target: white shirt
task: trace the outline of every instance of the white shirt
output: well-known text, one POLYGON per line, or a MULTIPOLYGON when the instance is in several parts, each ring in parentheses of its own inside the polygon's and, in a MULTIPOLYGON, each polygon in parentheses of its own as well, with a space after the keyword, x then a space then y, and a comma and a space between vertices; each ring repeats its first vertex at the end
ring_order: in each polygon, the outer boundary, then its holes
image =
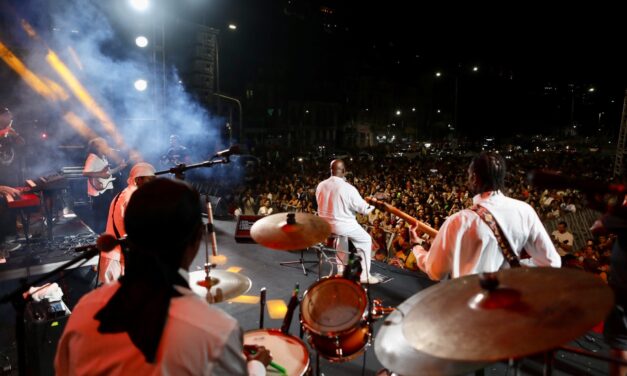
MULTIPOLYGON (((265 375, 265 368, 261 362, 252 361, 247 364, 242 352, 242 332, 236 320, 223 311, 210 304, 187 288, 175 287, 183 296, 172 298, 167 319, 157 354, 157 361, 153 364, 147 363, 141 351, 133 345, 127 333, 112 333, 102 334, 97 331, 99 322, 94 319, 94 315, 103 308, 120 286, 119 281, 101 287, 86 294, 76 306, 65 328, 58 345, 55 361, 56 375, 175 375, 265 375)), ((187 271, 180 270, 181 274, 188 280, 187 271)))
MULTIPOLYGON (((475 212, 469 209, 465 209, 449 217, 442 225, 428 252, 420 246, 415 246, 413 250, 419 268, 425 272, 431 279, 440 280, 450 274, 452 278, 483 272, 494 272, 509 266, 502 253, 493 232, 475 212)), ((530 262, 522 261, 533 266, 542 266, 561 267, 561 260, 551 239, 533 208, 524 202, 507 197, 499 192, 488 192, 473 197, 473 203, 485 207, 493 216, 518 257, 523 247, 531 257, 530 262)))
MULTIPOLYGON (((90 153, 87 158, 84 167, 83 172, 99 172, 109 165, 106 157, 100 157, 95 154, 90 153)), ((87 180, 87 191, 88 195, 93 197, 97 196, 101 194, 105 191, 113 188, 111 184, 106 185, 106 187, 101 191, 97 190, 90 181, 90 177, 87 180)))
POLYGON ((355 187, 340 177, 333 176, 321 182, 317 187, 316 192, 316 196, 318 207, 318 215, 326 220, 331 225, 333 233, 343 235, 346 229, 358 224, 355 217, 356 213, 364 214, 368 214, 375 208, 367 203, 360 195, 355 187))
MULTIPOLYGON (((556 239, 559 244, 564 244, 568 245, 572 247, 573 246, 574 242, 574 238, 572 233, 566 231, 563 233, 561 233, 557 230, 556 230, 552 232, 552 235, 555 240, 556 239)), ((558 246, 557 250, 561 257, 571 252, 560 246, 558 246)))

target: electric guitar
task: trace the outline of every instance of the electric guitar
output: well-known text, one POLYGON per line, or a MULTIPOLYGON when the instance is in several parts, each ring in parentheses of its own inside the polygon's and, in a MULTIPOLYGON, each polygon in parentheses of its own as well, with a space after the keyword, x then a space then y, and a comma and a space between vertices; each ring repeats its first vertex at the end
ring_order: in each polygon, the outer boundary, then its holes
POLYGON ((107 172, 110 176, 106 178, 100 178, 92 177, 88 178, 90 183, 99 193, 103 193, 105 190, 113 188, 112 183, 117 178, 113 176, 126 167, 127 163, 123 160, 118 166, 112 169, 108 166, 104 167, 100 172, 107 172))

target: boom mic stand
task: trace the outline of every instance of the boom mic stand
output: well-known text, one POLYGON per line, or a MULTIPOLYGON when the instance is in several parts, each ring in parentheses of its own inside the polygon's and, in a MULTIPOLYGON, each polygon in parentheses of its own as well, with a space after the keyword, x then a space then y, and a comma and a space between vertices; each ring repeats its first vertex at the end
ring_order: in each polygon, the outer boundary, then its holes
POLYGON ((217 164, 225 164, 230 163, 228 156, 226 157, 222 157, 218 159, 212 159, 202 162, 194 164, 188 165, 184 164, 180 164, 167 170, 164 170, 155 172, 156 176, 171 173, 169 174, 174 174, 175 177, 180 180, 185 180, 184 172, 188 170, 203 167, 211 167, 217 164))

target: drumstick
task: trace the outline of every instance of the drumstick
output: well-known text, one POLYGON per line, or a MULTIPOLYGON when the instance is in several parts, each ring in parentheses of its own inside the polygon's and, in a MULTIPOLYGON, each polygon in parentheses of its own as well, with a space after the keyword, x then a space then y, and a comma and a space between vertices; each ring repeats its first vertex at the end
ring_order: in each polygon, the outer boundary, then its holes
POLYGON ((419 230, 427 234, 433 238, 437 235, 438 231, 435 229, 424 223, 404 212, 393 206, 389 204, 379 200, 373 197, 366 197, 364 200, 382 210, 389 212, 403 219, 412 225, 417 226, 419 230))
MULTIPOLYGON (((273 361, 272 360, 269 364, 269 366, 270 366, 278 371, 283 375, 287 375, 287 371, 285 368, 278 364, 273 361)), ((244 344, 243 347, 245 352, 247 352, 252 355, 256 354, 257 352, 258 346, 254 345, 248 345, 244 344)))

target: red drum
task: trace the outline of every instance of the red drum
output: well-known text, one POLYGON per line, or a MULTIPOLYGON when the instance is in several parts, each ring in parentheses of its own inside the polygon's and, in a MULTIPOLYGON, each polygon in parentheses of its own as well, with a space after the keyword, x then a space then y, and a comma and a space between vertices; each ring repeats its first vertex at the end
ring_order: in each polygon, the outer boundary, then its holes
POLYGON ((342 362, 351 360, 363 352, 370 339, 370 331, 367 321, 368 301, 366 293, 359 283, 337 276, 322 279, 313 284, 305 293, 302 300, 300 309, 301 315, 301 323, 307 332, 310 345, 323 357, 333 362, 342 362))
MULTIPOLYGON (((283 333, 277 329, 261 329, 249 331, 244 333, 244 345, 250 345, 263 346, 270 351, 274 363, 285 368, 287 375, 291 375, 302 376, 310 374, 309 359, 309 353, 304 343, 297 338, 283 333)), ((281 374, 275 369, 268 365, 267 371, 267 375, 281 374)))

